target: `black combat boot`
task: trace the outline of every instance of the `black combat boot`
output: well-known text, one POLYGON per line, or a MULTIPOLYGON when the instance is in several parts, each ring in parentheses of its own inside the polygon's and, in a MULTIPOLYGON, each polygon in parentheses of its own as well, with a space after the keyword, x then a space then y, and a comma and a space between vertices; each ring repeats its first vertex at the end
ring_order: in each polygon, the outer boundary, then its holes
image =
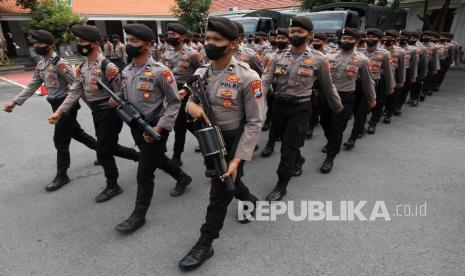
POLYGON ((321 173, 326 174, 330 173, 332 169, 334 161, 335 155, 333 154, 328 154, 321 167, 320 170, 321 173))
POLYGON ((265 147, 261 153, 261 156, 265 158, 268 157, 272 155, 274 151, 275 142, 269 140, 265 147))
POLYGON ((59 189, 65 185, 70 182, 70 180, 66 173, 57 173, 56 177, 47 185, 45 187, 46 191, 50 192, 55 191, 59 189))
POLYGON ((391 122, 391 119, 392 115, 389 111, 389 114, 388 112, 383 120, 383 123, 388 124, 392 123, 391 122))
POLYGON ((374 134, 376 131, 376 123, 372 121, 369 121, 368 126, 367 133, 370 134, 374 134))
POLYGON ((349 138, 343 145, 347 150, 354 148, 356 140, 356 138, 350 137, 349 138))
POLYGON ((192 182, 192 178, 184 172, 182 170, 181 175, 180 177, 179 177, 175 187, 171 190, 170 195, 173 197, 177 197, 181 195, 185 192, 186 186, 190 184, 192 182))
POLYGON ((293 176, 298 177, 296 176, 300 176, 303 172, 302 167, 306 160, 301 155, 296 161, 295 166, 294 173, 293 171, 293 176))
POLYGON ((183 270, 193 270, 199 267, 207 260, 214 255, 214 251, 212 245, 212 241, 207 241, 201 237, 199 240, 183 259, 179 263, 179 267, 183 270))
POLYGON ((266 198, 267 201, 279 201, 287 194, 287 190, 286 189, 290 178, 285 178, 279 177, 278 183, 277 184, 273 190, 266 198))
POLYGON ((107 201, 111 199, 117 195, 122 193, 123 191, 121 187, 117 184, 116 185, 116 180, 115 182, 110 184, 110 186, 107 182, 107 186, 95 199, 96 203, 102 203, 107 201))
POLYGON ((128 219, 121 223, 116 226, 115 225, 115 230, 118 232, 125 234, 129 234, 134 232, 143 226, 146 222, 146 220, 144 215, 137 215, 136 213, 132 213, 128 219))
MULTIPOLYGON (((257 200, 258 202, 258 198, 253 195, 254 194, 249 193, 249 197, 247 201, 252 202, 254 206, 253 208, 254 208, 252 212, 251 213, 252 217, 255 217, 256 205, 257 200)), ((242 224, 246 224, 250 222, 250 220, 244 217, 243 219, 238 218, 238 222, 240 222, 242 224)))

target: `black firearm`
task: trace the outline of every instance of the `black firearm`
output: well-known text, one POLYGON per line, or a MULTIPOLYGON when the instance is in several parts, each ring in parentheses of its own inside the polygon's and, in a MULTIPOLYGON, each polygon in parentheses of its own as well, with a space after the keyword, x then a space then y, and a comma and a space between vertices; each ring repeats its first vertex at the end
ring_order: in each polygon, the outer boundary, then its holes
POLYGON ((97 85, 113 98, 119 105, 116 109, 120 118, 127 124, 131 127, 137 126, 144 130, 146 134, 152 137, 157 141, 161 139, 160 134, 155 131, 144 119, 143 115, 138 111, 136 107, 129 103, 123 100, 117 95, 107 86, 99 80, 97 80, 97 85))
MULTIPOLYGON (((221 131, 215 121, 212 109, 207 97, 206 91, 201 77, 197 75, 191 81, 192 87, 196 96, 198 97, 208 118, 211 123, 211 127, 203 120, 201 120, 201 124, 202 128, 196 131, 195 135, 198 141, 203 156, 206 161, 210 161, 213 165, 214 170, 206 170, 206 177, 219 177, 226 173, 228 168, 225 157, 227 152, 221 131)), ((225 178, 224 182, 228 191, 234 191, 234 185, 232 177, 230 176, 225 178)))

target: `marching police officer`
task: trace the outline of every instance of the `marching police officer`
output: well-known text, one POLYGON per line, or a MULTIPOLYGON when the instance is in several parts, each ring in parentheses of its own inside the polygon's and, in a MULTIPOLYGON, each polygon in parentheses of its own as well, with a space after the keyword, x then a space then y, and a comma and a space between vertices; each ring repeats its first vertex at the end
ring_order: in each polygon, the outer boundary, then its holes
MULTIPOLYGON (((206 220, 200 229, 201 235, 197 243, 179 263, 180 268, 186 270, 195 269, 213 255, 212 241, 218 238, 223 225, 228 206, 234 196, 240 200, 255 202, 257 200, 249 191, 241 179, 243 175, 243 168, 245 161, 251 160, 255 145, 259 138, 263 119, 264 97, 262 91, 262 86, 259 76, 245 63, 236 60, 233 55, 238 43, 238 32, 236 26, 228 18, 211 16, 208 20, 205 42, 206 55, 213 62, 197 70, 195 74, 200 76, 205 82, 208 100, 211 104, 215 119, 222 131, 228 153, 227 158, 229 162, 227 173, 220 178, 231 176, 235 184, 235 192, 229 192, 219 177, 212 177, 210 192, 210 202, 207 209, 206 220)), ((206 115, 196 95, 191 95, 186 109, 193 118, 206 120, 206 115)))
POLYGON ((427 64, 428 68, 426 76, 424 79, 423 89, 422 89, 420 97, 420 101, 423 101, 425 99, 425 95, 431 96, 433 91, 436 87, 436 76, 438 72, 441 68, 440 67, 440 62, 438 52, 438 46, 431 41, 437 36, 437 33, 433 31, 424 31, 420 40, 426 48, 425 51, 426 58, 429 62, 427 64))
MULTIPOLYGON (((234 54, 235 60, 236 58, 239 62, 240 61, 248 63, 252 70, 256 71, 259 75, 260 76, 262 75, 262 71, 263 71, 261 64, 259 60, 259 55, 252 50, 248 48, 243 47, 241 44, 238 44, 237 48, 234 54)), ((238 28, 239 34, 239 41, 243 41, 242 40, 244 36, 244 31, 243 27, 241 23, 237 21, 233 21, 233 22, 236 26, 238 28)))
MULTIPOLYGON (((370 60, 370 70, 376 86, 376 105, 372 110, 372 114, 368 125, 367 134, 374 134, 376 130, 376 126, 382 116, 383 110, 387 96, 392 94, 396 85, 393 72, 390 64, 391 54, 386 50, 379 47, 380 40, 384 38, 384 32, 376 28, 368 28, 366 31, 366 41, 367 49, 363 52, 370 60)), ((358 137, 358 134, 362 133, 364 125, 364 121, 366 117, 361 116, 359 117, 362 122, 357 123, 357 128, 354 121, 353 139, 354 138, 358 137)))
MULTIPOLYGON (((44 83, 48 93, 47 100, 50 104, 54 112, 57 109, 66 97, 68 93, 70 86, 76 78, 74 68, 63 59, 54 51, 55 43, 55 37, 49 32, 45 30, 31 30, 29 33, 32 39, 35 52, 42 57, 37 65, 32 79, 25 89, 11 101, 5 105, 4 111, 8 112, 12 112, 16 105, 20 106, 44 83)), ((80 106, 77 102, 55 127, 53 140, 57 151, 57 173, 55 179, 44 188, 48 191, 55 191, 71 181, 67 174, 70 163, 70 157, 69 146, 72 138, 82 143, 88 147, 94 150, 96 149, 96 140, 85 132, 76 120, 77 114, 80 106)))
POLYGON ((111 55, 111 61, 115 63, 114 64, 120 68, 122 68, 126 62, 126 56, 125 47, 121 40, 120 36, 118 34, 114 34, 112 35, 113 47, 113 51, 111 55))
POLYGON ((184 149, 187 129, 193 134, 195 130, 195 125, 187 122, 187 114, 185 110, 185 106, 189 98, 188 89, 183 86, 191 79, 196 69, 200 67, 203 63, 203 59, 200 53, 188 47, 184 42, 184 38, 188 31, 184 26, 178 23, 170 23, 167 25, 168 43, 174 47, 165 52, 162 58, 163 63, 172 71, 177 82, 177 87, 182 104, 174 127, 175 137, 172 160, 177 166, 182 166, 181 156, 184 149))
POLYGON ((423 88, 424 78, 426 77, 428 70, 428 65, 430 57, 426 54, 426 47, 420 42, 417 40, 420 38, 420 34, 417 32, 411 32, 408 43, 409 45, 414 47, 417 49, 418 63, 418 70, 417 77, 415 82, 411 84, 410 93, 410 98, 408 102, 412 107, 416 107, 418 104, 419 98, 423 88))
POLYGON ((406 69, 405 82, 404 86, 400 90, 396 102, 395 108, 393 111, 395 115, 399 116, 401 113, 401 109, 406 100, 408 94, 411 89, 412 85, 416 82, 418 74, 419 55, 417 47, 408 43, 412 32, 405 30, 401 30, 399 33, 399 46, 404 50, 405 56, 405 67, 406 69))
MULTIPOLYGON (((124 68, 121 74, 121 97, 136 107, 144 115, 145 119, 162 137, 159 141, 154 141, 153 137, 147 136, 139 127, 131 127, 131 133, 140 151, 137 178, 137 195, 135 209, 128 219, 115 227, 116 231, 123 233, 131 233, 143 226, 146 221, 145 217, 153 196, 154 184, 154 173, 157 167, 168 173, 178 181, 177 186, 183 186, 173 191, 184 190, 186 185, 190 184, 192 179, 177 166, 165 155, 168 136, 174 125, 181 103, 177 92, 176 80, 171 71, 160 63, 154 61, 150 56, 150 50, 155 36, 150 28, 142 24, 127 24, 123 27, 127 35, 126 54, 131 58, 132 62, 124 68)), ((111 98, 110 102, 112 106, 118 105, 111 98)))
POLYGON ((71 30, 77 38, 77 48, 79 53, 87 58, 78 68, 77 77, 72 86, 65 100, 49 118, 49 123, 56 124, 63 118, 73 110, 72 108, 78 101, 82 97, 87 104, 91 108, 97 139, 97 155, 99 163, 102 165, 107 182, 106 188, 96 197, 95 201, 99 203, 107 201, 123 192, 117 182, 118 174, 118 169, 115 160, 114 155, 134 161, 138 161, 139 157, 137 152, 133 149, 123 147, 118 144, 118 136, 122 129, 123 123, 114 109, 110 108, 108 104, 109 100, 108 94, 101 90, 97 84, 97 80, 100 80, 113 88, 114 91, 119 91, 120 87, 120 81, 118 73, 118 67, 103 57, 100 52, 99 43, 102 38, 100 33, 95 26, 85 25, 74 25, 71 30))
POLYGON ((302 172, 302 166, 305 160, 300 153, 300 149, 304 144, 311 103, 311 98, 313 83, 318 79, 323 93, 325 93, 330 106, 336 113, 341 112, 342 108, 341 100, 332 82, 327 58, 321 54, 314 51, 307 47, 307 41, 313 37, 313 26, 311 20, 303 16, 298 16, 291 19, 289 34, 292 47, 283 53, 275 55, 267 71, 262 77, 265 92, 269 91, 273 83, 275 83, 272 120, 272 127, 276 127, 276 134, 282 138, 281 153, 281 158, 277 173, 279 178, 276 186, 266 199, 270 201, 281 200, 286 194, 286 188, 292 176, 299 176, 302 172))
POLYGON ((362 37, 360 31, 356 29, 347 27, 342 30, 342 35, 340 43, 341 50, 328 55, 331 71, 332 80, 338 92, 344 107, 343 111, 337 114, 331 114, 323 116, 320 123, 329 137, 327 145, 327 155, 320 169, 321 173, 328 173, 332 170, 334 159, 339 152, 342 143, 343 133, 353 112, 353 106, 355 101, 356 85, 357 78, 361 79, 359 80, 366 99, 370 108, 374 107, 376 103, 376 93, 374 89, 374 82, 371 77, 369 69, 369 60, 365 55, 354 49, 362 37))

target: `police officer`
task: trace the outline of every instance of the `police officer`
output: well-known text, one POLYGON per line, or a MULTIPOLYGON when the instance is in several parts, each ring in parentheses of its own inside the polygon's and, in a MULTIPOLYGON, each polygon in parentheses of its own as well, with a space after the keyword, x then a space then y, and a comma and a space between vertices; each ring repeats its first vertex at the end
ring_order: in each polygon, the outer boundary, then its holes
MULTIPOLYGON (((276 50, 266 55, 264 59, 263 66, 265 68, 269 67, 272 63, 272 59, 275 54, 280 53, 288 49, 289 45, 289 33, 288 29, 282 28, 278 28, 276 38, 276 50)), ((273 102, 274 95, 272 89, 266 94, 267 109, 266 114, 266 118, 261 131, 266 131, 271 128, 271 118, 273 102)), ((274 151, 274 144, 277 139, 274 134, 271 130, 269 134, 269 139, 265 148, 261 153, 261 157, 269 157, 274 151)))
POLYGON ((307 47, 308 40, 313 36, 313 26, 311 20, 303 16, 298 16, 291 19, 289 34, 292 47, 283 53, 275 55, 267 73, 264 73, 262 78, 265 92, 269 91, 273 83, 275 83, 274 97, 272 112, 272 127, 276 127, 276 135, 282 137, 281 158, 277 173, 279 178, 276 186, 266 199, 270 201, 280 200, 286 195, 286 188, 292 176, 299 176, 302 172, 302 166, 305 160, 300 153, 300 149, 304 144, 311 103, 311 98, 313 83, 318 79, 322 92, 326 94, 330 107, 337 113, 342 110, 341 100, 333 84, 329 70, 327 58, 307 47))
MULTIPOLYGON (((261 65, 259 55, 252 50, 248 48, 244 47, 239 43, 235 52, 234 53, 234 58, 238 60, 246 63, 250 66, 252 70, 256 71, 259 75, 260 76, 262 75, 263 69, 261 65)), ((242 24, 237 21, 233 21, 233 22, 236 26, 239 32, 239 36, 238 40, 241 42, 244 36, 244 30, 242 24)))
POLYGON ((438 91, 443 81, 448 70, 453 63, 454 62, 453 57, 453 49, 448 41, 449 33, 445 32, 441 32, 438 45, 441 49, 439 53, 440 67, 440 69, 437 75, 435 92, 436 91, 438 91))
POLYGON ((320 169, 321 173, 328 173, 332 170, 334 159, 339 152, 342 143, 343 133, 353 112, 353 106, 355 101, 356 85, 357 78, 361 79, 359 80, 366 99, 370 108, 374 107, 376 103, 376 94, 373 81, 369 70, 369 60, 366 56, 355 49, 362 37, 359 30, 347 27, 342 30, 342 35, 340 45, 341 50, 328 55, 332 79, 341 99, 342 103, 344 107, 343 111, 337 114, 330 114, 330 118, 326 114, 321 120, 321 125, 329 137, 327 147, 327 155, 320 169))
MULTIPOLYGON (((211 179, 210 200, 206 216, 206 222, 202 225, 200 238, 196 244, 180 262, 179 266, 184 270, 190 270, 196 268, 213 255, 212 241, 218 238, 223 225, 228 206, 234 196, 240 200, 255 202, 257 200, 249 191, 241 179, 243 175, 243 168, 245 161, 251 160, 255 145, 259 138, 263 119, 264 97, 262 91, 262 86, 259 76, 246 64, 235 59, 233 55, 238 43, 238 32, 236 26, 228 18, 211 16, 208 20, 205 44, 206 52, 212 63, 197 70, 195 74, 200 76, 205 80, 207 93, 215 118, 222 131, 228 153, 227 158, 229 162, 227 173, 222 177, 231 176, 235 182, 235 193, 226 190, 225 185, 220 179, 215 177, 211 179)), ((191 95, 186 109, 193 118, 205 120, 205 112, 199 104, 199 100, 195 95, 191 95)))
POLYGON ((113 47, 113 51, 111 57, 111 61, 115 63, 114 64, 120 68, 122 68, 126 62, 126 58, 125 47, 121 40, 120 36, 117 34, 113 34, 112 37, 113 47))
MULTIPOLYGON (((376 130, 376 126, 382 116, 383 110, 387 96, 392 94, 396 85, 393 72, 390 64, 391 54, 386 50, 380 47, 379 48, 380 40, 384 38, 384 32, 376 28, 368 28, 366 31, 366 41, 367 47, 365 52, 363 52, 370 60, 370 70, 376 86, 376 105, 372 110, 372 114, 368 125, 367 134, 374 134, 376 130)), ((353 137, 354 138, 358 137, 358 134, 361 133, 364 126, 364 122, 358 122, 356 130, 354 124, 353 137)))
POLYGON ((420 95, 420 101, 423 101, 425 99, 425 95, 427 96, 431 96, 434 89, 436 85, 436 76, 440 68, 440 62, 438 52, 438 46, 431 41, 437 36, 436 32, 432 31, 424 31, 421 36, 420 40, 426 48, 425 51, 426 58, 428 61, 428 68, 427 73, 424 79, 423 88, 420 95))
POLYGON ((405 69, 406 67, 405 83, 403 87, 399 90, 398 96, 396 100, 396 105, 393 111, 395 115, 399 116, 401 113, 401 109, 406 100, 408 94, 413 84, 416 82, 418 74, 419 56, 417 47, 408 43, 412 32, 405 30, 401 30, 399 33, 399 46, 404 50, 405 56, 405 69))
POLYGON ((174 47, 166 52, 165 53, 162 58, 163 63, 172 71, 177 82, 177 87, 179 90, 179 96, 182 101, 182 104, 174 127, 175 137, 172 160, 177 166, 182 166, 181 156, 184 149, 187 129, 192 133, 196 130, 195 125, 187 122, 187 114, 185 111, 185 106, 188 100, 189 94, 189 90, 185 87, 186 83, 191 79, 196 69, 200 67, 203 63, 203 59, 200 53, 190 48, 185 44, 183 42, 188 31, 184 26, 178 23, 170 23, 167 25, 168 43, 174 47))
MULTIPOLYGON (((137 176, 137 195, 135 209, 128 219, 115 227, 116 231, 123 233, 131 233, 143 226, 146 221, 145 217, 153 196, 154 184, 154 172, 158 167, 178 180, 177 186, 183 186, 182 190, 193 180, 177 166, 173 164, 165 154, 166 150, 166 144, 169 134, 173 127, 181 104, 178 94, 175 77, 169 69, 151 58, 149 53, 155 36, 150 28, 142 24, 127 24, 123 27, 127 35, 126 54, 131 58, 132 62, 124 68, 121 74, 122 81, 121 88, 121 96, 139 110, 144 116, 146 120, 162 138, 158 141, 147 135, 138 127, 131 127, 131 133, 140 151, 140 155, 137 176)), ((109 103, 116 108, 116 104, 112 98, 109 103)))
POLYGON ((406 81, 406 76, 405 55, 404 50, 400 47, 396 45, 399 34, 396 30, 385 30, 384 44, 384 48, 391 53, 391 68, 395 77, 396 81, 396 87, 393 94, 389 95, 387 99, 385 104, 386 114, 383 123, 390 124, 392 115, 395 113, 396 102, 399 94, 406 81))
POLYGON ((244 45, 244 47, 252 50, 255 52, 255 48, 254 37, 252 34, 248 34, 247 37, 247 41, 244 45))
POLYGON ((200 51, 202 50, 203 46, 204 45, 200 42, 201 36, 199 33, 195 32, 193 33, 193 37, 192 41, 194 50, 201 52, 200 51))
POLYGON ((412 107, 417 107, 418 103, 421 92, 423 88, 424 78, 426 77, 428 70, 428 65, 430 57, 426 53, 426 47, 419 41, 420 35, 418 32, 411 32, 408 42, 409 46, 415 47, 417 49, 418 69, 417 77, 415 82, 411 84, 410 93, 410 98, 408 102, 412 107))
POLYGON ((113 52, 113 45, 111 41, 110 40, 108 35, 103 35, 103 53, 104 57, 109 58, 111 57, 111 53, 113 52))
POLYGON ((74 25, 71 30, 77 38, 77 48, 79 53, 87 58, 77 69, 77 77, 72 86, 65 100, 49 118, 49 123, 56 124, 63 118, 72 111, 73 107, 82 96, 86 104, 91 108, 97 139, 97 157, 104 170, 107 184, 106 188, 96 197, 95 201, 99 203, 107 201, 119 194, 123 192, 117 182, 118 174, 118 169, 115 160, 114 155, 134 161, 138 161, 139 156, 135 150, 118 145, 118 136, 122 128, 123 123, 114 109, 110 108, 108 104, 109 98, 108 94, 101 90, 97 84, 97 80, 100 80, 113 88, 114 91, 119 91, 120 87, 120 81, 118 73, 118 67, 104 58, 99 49, 99 42, 102 38, 100 33, 95 26, 85 25, 74 25))
MULTIPOLYGON (((45 30, 31 30, 29 33, 33 42, 34 50, 41 58, 37 65, 31 82, 11 101, 6 104, 4 110, 7 112, 12 112, 16 105, 20 106, 44 83, 48 93, 47 100, 54 111, 58 108, 68 94, 69 88, 74 81, 76 76, 73 67, 67 63, 64 59, 60 58, 54 50, 55 44, 55 37, 49 32, 45 30)), ((53 140, 57 153, 57 173, 55 179, 44 188, 48 191, 55 191, 71 181, 67 174, 70 163, 70 157, 69 146, 72 138, 81 143, 94 150, 96 149, 96 140, 85 132, 76 120, 77 114, 80 107, 79 102, 71 108, 69 112, 55 127, 53 140)))

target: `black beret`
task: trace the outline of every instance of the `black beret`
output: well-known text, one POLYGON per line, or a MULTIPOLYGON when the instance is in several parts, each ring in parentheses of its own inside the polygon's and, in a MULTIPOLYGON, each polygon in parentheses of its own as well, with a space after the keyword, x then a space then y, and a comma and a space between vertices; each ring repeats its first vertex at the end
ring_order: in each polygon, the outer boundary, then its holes
POLYGON ((289 38, 289 29, 285 28, 278 28, 277 31, 277 35, 281 35, 285 36, 289 38))
POLYGON ((422 36, 434 36, 434 32, 432 31, 427 30, 422 32, 422 36))
POLYGON ((420 37, 420 33, 415 31, 411 31, 410 34, 411 32, 410 36, 412 36, 418 38, 420 37))
POLYGON ((253 39, 253 35, 252 34, 248 34, 247 37, 252 37, 253 39))
POLYGON ((320 32, 316 32, 314 35, 314 39, 318 39, 326 41, 328 38, 328 36, 324 33, 320 32))
POLYGON ((102 36, 100 32, 97 28, 97 27, 90 25, 73 25, 71 29, 72 32, 75 36, 87 41, 100 41, 102 40, 102 36))
POLYGON ((256 36, 266 36, 267 34, 265 32, 261 31, 257 32, 256 31, 256 36))
POLYGON ((201 38, 200 34, 196 32, 194 32, 193 35, 194 38, 201 38))
POLYGON ((120 35, 116 34, 114 34, 110 37, 114 40, 115 39, 120 40, 120 35))
POLYGON ((432 31, 432 36, 437 37, 441 36, 440 35, 438 32, 434 31, 432 31))
POLYGON ((342 30, 342 35, 351 36, 357 39, 361 39, 362 38, 361 33, 358 29, 347 27, 343 29, 342 30))
POLYGON ((124 27, 123 27, 126 33, 134 36, 142 40, 147 41, 151 41, 155 40, 155 36, 152 30, 147 26, 143 24, 139 24, 137 23, 135 24, 125 24, 124 27))
POLYGON ((313 31, 313 26, 312 22, 308 17, 302 16, 297 16, 292 18, 290 23, 290 27, 301 27, 309 31, 313 31))
POLYGON ((269 34, 269 36, 277 36, 277 32, 275 31, 270 31, 269 34))
POLYGON ((446 37, 450 37, 449 36, 450 33, 446 32, 442 32, 441 31, 440 36, 446 37))
POLYGON ((221 35, 230 40, 234 40, 238 38, 239 34, 239 32, 237 28, 235 23, 229 19, 224 17, 210 16, 208 19, 207 27, 207 31, 211 31, 220 33, 221 35))
POLYGON ((167 26, 167 31, 172 31, 181 35, 186 35, 188 32, 187 28, 185 28, 182 24, 176 23, 168 23, 167 26))
POLYGON ((399 35, 399 33, 395 30, 394 30, 390 29, 392 30, 387 30, 384 32, 385 36, 389 36, 398 37, 399 35))
POLYGON ((244 34, 244 29, 241 23, 237 21, 233 21, 233 22, 236 26, 236 27, 238 30, 239 34, 244 34))
POLYGON ((31 30, 30 29, 29 34, 33 39, 43 43, 50 44, 56 43, 55 42, 55 38, 51 32, 44 30, 31 30))
POLYGON ((410 36, 412 35, 412 32, 407 30, 400 30, 399 33, 399 35, 410 36))
POLYGON ((336 37, 340 37, 339 38, 342 36, 342 29, 338 29, 336 32, 336 37))
POLYGON ((366 31, 366 35, 371 35, 375 36, 379 38, 383 38, 384 36, 384 32, 381 30, 377 28, 368 28, 366 31))

